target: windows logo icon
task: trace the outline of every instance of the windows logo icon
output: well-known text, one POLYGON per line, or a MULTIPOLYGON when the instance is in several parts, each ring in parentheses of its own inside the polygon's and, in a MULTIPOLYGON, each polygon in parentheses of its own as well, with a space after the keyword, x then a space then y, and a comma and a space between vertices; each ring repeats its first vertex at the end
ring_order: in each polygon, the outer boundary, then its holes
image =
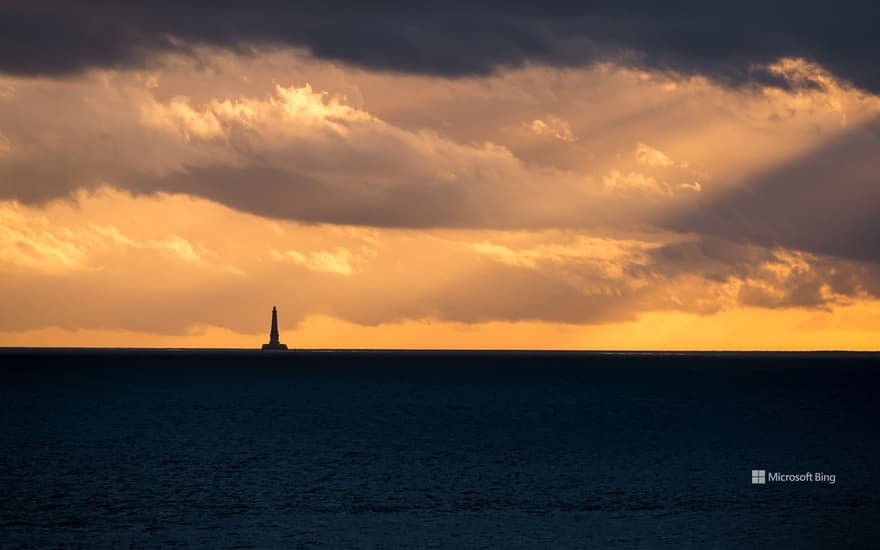
POLYGON ((751 484, 766 484, 766 470, 751 470, 751 484))

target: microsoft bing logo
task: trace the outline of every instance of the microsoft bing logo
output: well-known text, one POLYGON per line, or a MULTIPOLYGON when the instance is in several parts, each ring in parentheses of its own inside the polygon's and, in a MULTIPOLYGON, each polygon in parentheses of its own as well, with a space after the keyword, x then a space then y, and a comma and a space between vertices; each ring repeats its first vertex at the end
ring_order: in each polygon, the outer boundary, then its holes
POLYGON ((766 470, 751 470, 751 484, 766 484, 766 470))

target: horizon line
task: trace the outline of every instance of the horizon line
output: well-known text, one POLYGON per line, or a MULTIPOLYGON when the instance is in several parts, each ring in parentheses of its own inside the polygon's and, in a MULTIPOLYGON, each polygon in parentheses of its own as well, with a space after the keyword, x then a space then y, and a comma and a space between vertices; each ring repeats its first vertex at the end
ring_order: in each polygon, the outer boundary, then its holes
POLYGON ((300 348, 292 347, 286 350, 263 350, 258 347, 239 348, 235 347, 180 347, 174 346, 166 347, 122 346, 0 346, 0 353, 12 351, 176 351, 259 352, 270 355, 276 355, 288 352, 433 352, 449 352, 460 353, 464 352, 483 353, 574 353, 597 354, 701 354, 795 354, 880 354, 880 349, 870 350, 848 349, 597 349, 575 348, 357 348, 353 347, 341 348, 300 348))

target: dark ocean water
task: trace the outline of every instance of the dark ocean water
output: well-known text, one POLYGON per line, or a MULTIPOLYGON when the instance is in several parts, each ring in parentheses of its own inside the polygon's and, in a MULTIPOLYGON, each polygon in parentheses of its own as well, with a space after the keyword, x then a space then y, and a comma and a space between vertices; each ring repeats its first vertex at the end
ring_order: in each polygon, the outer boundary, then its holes
POLYGON ((180 547, 475 548, 880 548, 880 413, 880 356, 844 354, 652 354, 404 352, 0 351, 0 547, 130 548, 180 547), (788 473, 819 472, 836 475, 836 483, 796 482, 751 485, 751 469, 788 473))

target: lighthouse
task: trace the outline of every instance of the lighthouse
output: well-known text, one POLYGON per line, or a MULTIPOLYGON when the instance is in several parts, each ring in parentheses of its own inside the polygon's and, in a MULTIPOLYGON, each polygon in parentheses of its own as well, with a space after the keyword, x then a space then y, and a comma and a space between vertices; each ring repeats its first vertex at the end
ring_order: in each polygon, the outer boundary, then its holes
POLYGON ((280 343, 277 319, 277 311, 275 305, 273 307, 269 343, 263 344, 262 347, 263 350, 288 350, 287 345, 280 343))

